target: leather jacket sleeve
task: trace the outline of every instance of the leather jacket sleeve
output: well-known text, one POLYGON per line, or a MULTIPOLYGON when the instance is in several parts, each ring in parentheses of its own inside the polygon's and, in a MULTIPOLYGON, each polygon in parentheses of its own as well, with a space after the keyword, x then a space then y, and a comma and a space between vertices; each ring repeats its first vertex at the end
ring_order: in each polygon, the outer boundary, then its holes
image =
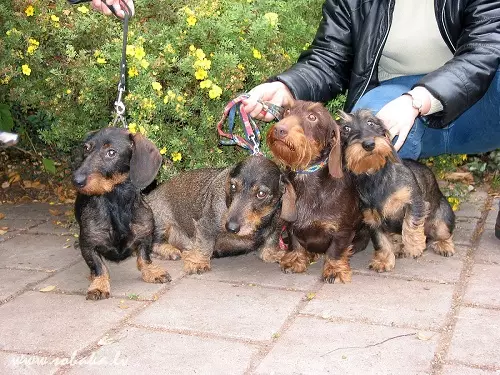
POLYGON ((340 93, 345 91, 348 87, 353 55, 351 40, 351 19, 347 1, 325 1, 323 8, 323 17, 321 21, 314 40, 308 50, 303 52, 296 63, 288 70, 270 79, 269 81, 281 81, 289 88, 293 96, 297 99, 322 102, 326 102, 334 98, 340 93))
POLYGON ((439 128, 446 126, 480 99, 486 92, 500 64, 500 1, 476 0, 478 1, 469 1, 465 7, 462 28, 457 41, 454 57, 444 65, 436 70, 424 76, 416 85, 424 87, 443 104, 443 111, 428 116, 429 126, 439 128))

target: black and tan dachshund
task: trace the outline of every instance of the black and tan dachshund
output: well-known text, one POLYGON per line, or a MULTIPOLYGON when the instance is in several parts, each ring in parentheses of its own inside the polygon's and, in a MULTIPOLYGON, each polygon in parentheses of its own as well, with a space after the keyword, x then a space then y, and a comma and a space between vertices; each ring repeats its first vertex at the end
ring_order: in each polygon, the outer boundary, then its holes
POLYGON ((235 166, 223 169, 200 169, 180 173, 151 192, 147 197, 155 218, 155 234, 153 252, 166 259, 183 259, 186 273, 203 273, 211 268, 211 258, 246 253, 257 249, 262 260, 272 262, 278 260, 282 254, 278 244, 281 230, 281 219, 293 221, 295 214, 295 199, 293 189, 276 164, 262 156, 250 156, 235 166))
POLYGON ((455 216, 452 209, 440 190, 434 175, 427 166, 412 160, 400 159, 393 146, 383 122, 366 109, 350 114, 341 113, 341 132, 345 158, 345 166, 352 174, 361 199, 364 221, 371 227, 371 236, 375 252, 369 267, 379 272, 392 270, 395 265, 395 256, 403 256, 420 257, 427 245, 437 253, 444 256, 450 256, 454 254, 452 235, 455 223, 455 216), (402 247, 394 249, 390 234, 402 235, 402 247))
POLYGON ((131 134, 127 130, 118 128, 106 128, 91 135, 85 140, 81 149, 81 157, 73 174, 73 182, 78 192, 75 204, 75 215, 80 227, 79 244, 82 255, 90 269, 92 283, 87 292, 87 299, 96 300, 110 297, 109 272, 102 258, 117 262, 121 261, 136 253, 137 257, 137 266, 141 273, 144 281, 151 283, 164 283, 170 281, 170 275, 159 266, 152 264, 151 256, 154 221, 152 211, 141 194, 141 190, 150 184, 156 175, 161 163, 161 156, 155 146, 141 134, 131 134))
POLYGON ((351 179, 342 170, 340 136, 339 127, 326 108, 320 103, 301 101, 295 101, 292 106, 285 111, 283 119, 271 127, 267 134, 267 143, 274 157, 287 168, 289 178, 295 190, 297 219, 288 225, 289 250, 280 261, 281 268, 286 272, 304 272, 312 259, 316 259, 316 254, 326 253, 322 274, 324 281, 332 283, 337 280, 345 283, 351 281, 352 272, 350 267, 349 260, 351 253, 365 248, 370 237, 362 228, 362 218, 355 189, 351 179))

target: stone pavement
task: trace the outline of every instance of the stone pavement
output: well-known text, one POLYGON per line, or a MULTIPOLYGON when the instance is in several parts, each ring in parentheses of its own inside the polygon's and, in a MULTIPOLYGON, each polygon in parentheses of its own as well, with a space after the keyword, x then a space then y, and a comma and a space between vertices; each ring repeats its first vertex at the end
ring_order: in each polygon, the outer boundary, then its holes
POLYGON ((498 201, 480 191, 472 194, 459 212, 455 239, 458 254, 445 259, 427 251, 421 259, 399 259, 392 273, 378 274, 367 269, 372 252, 367 250, 354 256, 351 262, 355 270, 351 284, 325 284, 319 280, 321 263, 313 264, 306 274, 288 275, 281 272, 277 264, 264 264, 253 254, 213 261, 213 271, 202 275, 188 276, 182 273, 182 262, 162 261, 173 277, 172 283, 164 285, 143 283, 132 259, 110 267, 112 298, 100 302, 86 301, 84 295, 88 285, 88 269, 77 250, 73 248, 75 228, 64 227, 64 212, 72 207, 41 204, 1 205, 0 210, 6 217, 0 221, 0 227, 8 227, 8 231, 0 237, 0 374, 296 374, 405 374, 482 375, 500 373, 500 242, 493 237, 498 201))

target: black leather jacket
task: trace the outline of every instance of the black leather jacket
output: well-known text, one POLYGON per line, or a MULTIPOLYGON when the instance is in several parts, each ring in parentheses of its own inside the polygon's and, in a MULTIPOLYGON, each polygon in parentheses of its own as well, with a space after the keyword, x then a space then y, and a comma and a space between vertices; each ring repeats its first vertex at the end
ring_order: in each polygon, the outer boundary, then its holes
MULTIPOLYGON (((286 84, 296 99, 326 102, 332 99, 340 93, 349 90, 344 110, 350 111, 358 99, 365 93, 379 84, 377 67, 390 27, 395 0, 326 0, 323 6, 323 17, 314 40, 309 49, 302 53, 297 63, 283 73, 271 79, 281 81, 286 84)), ((447 45, 455 56, 443 66, 423 77, 416 85, 425 87, 443 104, 444 110, 428 117, 430 126, 440 128, 446 126, 482 97, 488 88, 500 64, 500 0, 435 0, 435 14, 440 32, 447 45)))

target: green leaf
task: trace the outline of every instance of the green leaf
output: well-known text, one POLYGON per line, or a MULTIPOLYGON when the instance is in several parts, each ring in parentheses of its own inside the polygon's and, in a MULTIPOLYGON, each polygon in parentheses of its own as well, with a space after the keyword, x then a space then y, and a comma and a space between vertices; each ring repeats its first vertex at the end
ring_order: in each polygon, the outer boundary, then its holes
POLYGON ((43 164, 46 171, 53 174, 56 174, 56 169, 55 165, 54 160, 45 158, 43 158, 43 164))
POLYGON ((5 131, 10 132, 13 128, 14 124, 11 112, 9 106, 5 104, 0 104, 0 131, 5 131))

